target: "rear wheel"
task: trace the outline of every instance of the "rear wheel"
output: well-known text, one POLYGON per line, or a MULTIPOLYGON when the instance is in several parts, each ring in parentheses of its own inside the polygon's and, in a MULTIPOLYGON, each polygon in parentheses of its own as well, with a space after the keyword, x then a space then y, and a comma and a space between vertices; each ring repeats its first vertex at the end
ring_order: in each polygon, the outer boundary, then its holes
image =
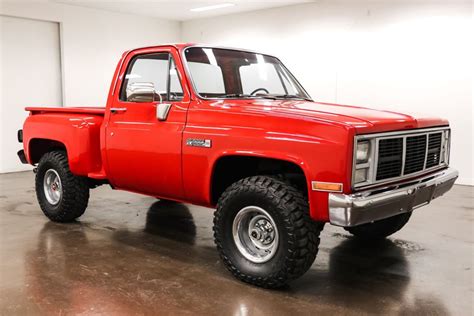
POLYGON ((86 178, 74 176, 70 170, 66 154, 62 151, 54 151, 45 154, 39 161, 35 182, 37 199, 44 214, 51 220, 57 222, 69 222, 74 220, 82 215, 87 207, 89 196, 89 187, 86 178))
POLYGON ((408 212, 384 219, 370 223, 364 224, 357 226, 343 228, 355 236, 362 239, 375 240, 382 239, 387 237, 398 231, 405 226, 405 225, 409 220, 411 216, 411 212, 408 212))
POLYGON ((319 236, 322 226, 310 219, 308 203, 301 192, 284 182, 271 177, 261 176, 256 176, 243 179, 230 186, 222 195, 219 201, 214 220, 214 237, 220 256, 228 270, 236 277, 245 282, 259 286, 270 288, 279 287, 300 276, 308 270, 314 261, 318 250, 319 236))

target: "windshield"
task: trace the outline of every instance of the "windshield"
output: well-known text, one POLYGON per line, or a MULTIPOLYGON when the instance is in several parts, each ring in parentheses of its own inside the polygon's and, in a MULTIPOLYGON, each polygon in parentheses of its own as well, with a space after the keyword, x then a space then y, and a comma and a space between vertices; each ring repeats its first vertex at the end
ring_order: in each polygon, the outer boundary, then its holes
POLYGON ((240 98, 301 99, 310 100, 309 96, 279 60, 270 56, 249 52, 226 49, 192 47, 185 50, 185 57, 195 90, 203 98, 240 98))

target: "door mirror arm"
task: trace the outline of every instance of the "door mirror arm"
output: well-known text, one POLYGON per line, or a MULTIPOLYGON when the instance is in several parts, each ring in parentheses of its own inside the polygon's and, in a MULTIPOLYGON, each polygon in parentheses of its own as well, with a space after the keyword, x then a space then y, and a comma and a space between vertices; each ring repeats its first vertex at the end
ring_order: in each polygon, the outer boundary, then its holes
POLYGON ((167 118, 172 105, 173 104, 167 103, 163 103, 163 98, 160 92, 155 94, 158 95, 159 99, 159 102, 157 103, 156 110, 156 116, 159 121, 166 121, 167 118))

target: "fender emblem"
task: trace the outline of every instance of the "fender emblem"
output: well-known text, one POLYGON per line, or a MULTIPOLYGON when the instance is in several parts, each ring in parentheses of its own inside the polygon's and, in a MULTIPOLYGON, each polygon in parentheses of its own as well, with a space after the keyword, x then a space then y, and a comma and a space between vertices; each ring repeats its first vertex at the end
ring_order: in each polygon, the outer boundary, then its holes
POLYGON ((188 146, 197 147, 201 147, 210 148, 211 146, 211 140, 209 139, 194 139, 190 138, 186 140, 186 145, 188 146))

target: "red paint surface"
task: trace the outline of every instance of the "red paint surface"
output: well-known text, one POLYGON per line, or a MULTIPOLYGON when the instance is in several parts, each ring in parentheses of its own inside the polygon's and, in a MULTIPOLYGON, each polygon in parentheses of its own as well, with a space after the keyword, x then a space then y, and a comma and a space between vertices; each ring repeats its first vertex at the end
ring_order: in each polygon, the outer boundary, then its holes
MULTIPOLYGON (((313 180, 343 183, 345 193, 351 193, 352 152, 354 135, 448 125, 446 120, 435 118, 417 118, 399 113, 375 110, 360 107, 314 102, 287 100, 204 100, 197 97, 188 79, 180 56, 186 44, 143 48, 124 53, 115 71, 105 108, 26 108, 31 114, 24 123, 24 147, 27 158, 30 162, 29 144, 32 139, 41 138, 59 141, 65 145, 73 174, 108 180, 116 188, 166 198, 211 206, 210 198, 212 174, 216 162, 224 156, 239 155, 273 158, 288 161, 298 165, 304 171, 309 189, 313 180), (118 95, 127 64, 134 55, 154 52, 171 52, 175 60, 184 91, 184 100, 174 103, 167 120, 162 122, 156 119, 156 103, 133 103, 120 101, 118 95), (212 148, 185 146, 185 140, 189 138, 212 139, 212 148), (108 110, 112 107, 126 107, 127 111, 113 114, 108 110)), ((328 221, 328 193, 310 191, 309 196, 311 217, 316 220, 328 221)))

